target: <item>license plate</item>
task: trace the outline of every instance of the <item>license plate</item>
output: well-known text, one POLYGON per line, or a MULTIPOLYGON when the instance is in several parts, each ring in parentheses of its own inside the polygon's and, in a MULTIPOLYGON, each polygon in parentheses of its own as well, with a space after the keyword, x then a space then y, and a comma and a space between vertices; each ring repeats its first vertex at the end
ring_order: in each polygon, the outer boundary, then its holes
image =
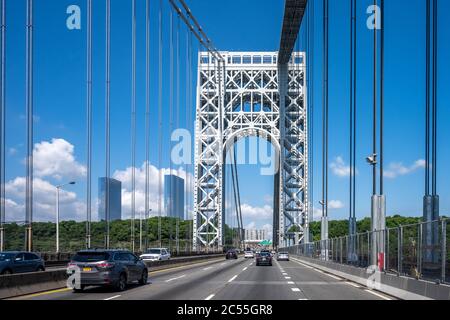
POLYGON ((83 272, 91 272, 92 270, 93 269, 89 267, 85 267, 81 270, 83 270, 83 272))
POLYGON ((266 261, 266 259, 264 258, 261 260, 266 261))

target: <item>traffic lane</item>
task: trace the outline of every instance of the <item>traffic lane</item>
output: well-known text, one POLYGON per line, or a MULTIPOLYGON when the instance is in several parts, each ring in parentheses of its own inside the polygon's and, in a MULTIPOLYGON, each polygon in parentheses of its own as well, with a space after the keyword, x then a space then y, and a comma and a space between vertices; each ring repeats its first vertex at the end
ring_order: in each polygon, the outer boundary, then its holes
POLYGON ((256 266, 254 262, 246 268, 241 274, 232 281, 228 283, 218 292, 211 298, 214 300, 295 300, 304 299, 304 295, 295 286, 289 285, 287 280, 284 277, 274 261, 273 266, 256 266))
POLYGON ((116 299, 121 300, 126 300, 130 299, 135 300, 204 300, 227 284, 229 280, 239 274, 245 266, 246 261, 241 258, 237 260, 227 260, 213 266, 205 267, 196 269, 195 272, 187 273, 182 272, 168 276, 153 278, 151 286, 143 287, 137 290, 129 292, 116 299))
POLYGON ((308 300, 385 300, 391 298, 369 290, 365 287, 356 284, 331 274, 326 273, 291 258, 289 262, 283 261, 278 262, 280 266, 288 276, 290 281, 294 282, 300 289, 308 300))
POLYGON ((141 288, 148 287, 155 281, 162 277, 168 277, 172 276, 176 278, 177 274, 194 272, 198 269, 200 270, 211 267, 211 269, 216 265, 222 264, 225 260, 221 258, 210 261, 203 261, 188 265, 175 267, 167 269, 152 271, 150 269, 148 284, 145 286, 140 286, 136 284, 129 285, 126 291, 117 293, 112 288, 104 287, 88 287, 82 292, 78 293, 74 293, 71 289, 65 288, 34 294, 13 298, 10 300, 99 300, 106 299, 112 296, 125 294, 141 288))

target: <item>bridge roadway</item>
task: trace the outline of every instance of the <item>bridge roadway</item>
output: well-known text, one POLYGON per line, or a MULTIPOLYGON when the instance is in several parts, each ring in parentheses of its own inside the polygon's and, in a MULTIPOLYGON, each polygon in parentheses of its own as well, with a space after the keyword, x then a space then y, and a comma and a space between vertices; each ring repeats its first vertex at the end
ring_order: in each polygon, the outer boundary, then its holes
POLYGON ((289 261, 274 261, 273 267, 265 266, 255 266, 255 261, 242 258, 235 260, 225 260, 221 258, 212 261, 199 263, 192 265, 150 272, 148 284, 144 286, 132 285, 122 292, 115 292, 108 288, 88 287, 81 293, 75 293, 67 288, 20 297, 13 298, 19 300, 151 300, 284 300, 389 300, 393 298, 313 268, 294 258, 289 261))

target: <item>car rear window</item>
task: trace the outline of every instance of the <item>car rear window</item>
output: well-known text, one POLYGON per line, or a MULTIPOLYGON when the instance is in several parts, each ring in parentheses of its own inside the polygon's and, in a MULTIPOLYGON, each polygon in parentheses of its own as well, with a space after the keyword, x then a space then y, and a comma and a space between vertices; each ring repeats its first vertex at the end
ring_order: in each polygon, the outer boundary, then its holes
POLYGON ((13 258, 14 254, 6 253, 0 253, 0 261, 9 261, 13 258))
POLYGON ((271 254, 268 252, 261 252, 260 255, 263 256, 268 256, 271 254))
POLYGON ((74 261, 81 262, 95 262, 109 260, 110 256, 110 254, 106 252, 79 252, 74 256, 72 260, 74 261))

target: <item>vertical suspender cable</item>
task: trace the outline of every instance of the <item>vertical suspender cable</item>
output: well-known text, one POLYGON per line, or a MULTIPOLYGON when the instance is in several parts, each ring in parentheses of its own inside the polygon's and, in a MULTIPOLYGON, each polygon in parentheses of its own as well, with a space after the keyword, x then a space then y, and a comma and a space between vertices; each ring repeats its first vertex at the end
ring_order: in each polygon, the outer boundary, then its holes
POLYGON ((1 20, 0 25, 1 30, 0 67, 0 82, 1 80, 0 99, 0 140, 0 251, 4 251, 5 247, 4 243, 5 239, 4 226, 6 218, 5 213, 5 159, 6 131, 5 124, 6 126, 6 76, 6 34, 6 0, 1 0, 1 9, 0 16, 1 20))
POLYGON ((313 221, 314 217, 313 213, 314 209, 314 143, 314 51, 315 41, 314 43, 315 31, 315 1, 313 0, 309 2, 310 4, 311 16, 310 18, 311 24, 309 32, 310 34, 310 53, 308 58, 310 74, 309 88, 308 93, 309 93, 308 98, 310 109, 309 117, 310 121, 309 133, 310 137, 309 153, 310 155, 310 172, 309 176, 310 182, 310 202, 311 204, 309 221, 310 225, 313 221))
POLYGON ((91 248, 91 211, 92 207, 91 203, 92 171, 92 0, 87 0, 87 50, 86 54, 87 58, 87 71, 86 69, 87 77, 87 99, 86 103, 87 107, 87 175, 86 204, 86 247, 87 249, 91 248))
MULTIPOLYGON (((181 15, 177 14, 177 18, 176 41, 176 49, 177 47, 176 56, 176 77, 177 81, 176 86, 176 130, 180 129, 180 16, 181 15)), ((178 212, 176 219, 176 246, 177 254, 179 251, 179 229, 180 217, 181 213, 184 217, 184 201, 183 201, 182 212, 178 212)), ((179 198, 180 196, 177 191, 176 198, 176 203, 178 204, 180 199, 179 198)), ((183 200, 184 200, 184 194, 185 190, 183 190, 183 200)), ((183 186, 185 183, 183 180, 183 186)))
MULTIPOLYGON (((195 126, 193 122, 192 112, 195 109, 191 99, 193 99, 192 90, 194 87, 192 83, 193 79, 192 72, 193 56, 192 49, 193 51, 192 42, 192 31, 190 31, 188 37, 188 61, 189 59, 188 68, 188 86, 189 92, 188 97, 189 101, 188 105, 189 115, 189 125, 191 133, 195 137, 195 126)), ((191 242, 193 241, 193 237, 194 233, 192 220, 190 219, 189 238, 192 234, 191 242)), ((193 198, 189 198, 193 201, 189 201, 193 214, 195 213, 194 208, 196 204, 194 203, 193 198)), ((190 178, 190 190, 194 193, 194 179, 190 178)), ((191 177, 194 177, 194 165, 191 160, 190 170, 192 175, 191 177)), ((195 217, 192 214, 192 219, 195 217)), ((192 242, 190 246, 192 248, 192 242)), ((192 145, 191 150, 192 152, 192 145)))
POLYGON ((163 94, 162 90, 163 72, 163 65, 162 67, 163 59, 163 15, 163 2, 164 1, 160 0, 159 7, 159 71, 158 78, 159 76, 158 84, 159 88, 158 89, 158 130, 160 137, 158 140, 159 147, 158 154, 159 175, 158 188, 158 234, 159 246, 162 247, 161 228, 162 228, 161 224, 162 196, 162 157, 162 104, 163 94))
MULTIPOLYGON (((171 146, 171 133, 173 129, 173 117, 174 95, 174 38, 173 40, 174 26, 173 11, 171 8, 170 13, 170 35, 169 48, 170 56, 169 85, 170 89, 169 96, 169 124, 168 145, 171 146)), ((170 217, 169 224, 169 250, 171 250, 172 230, 172 219, 176 214, 174 211, 175 204, 175 200, 173 196, 175 192, 175 187, 170 176, 170 190, 169 192, 168 207, 166 203, 166 209, 170 210, 165 214, 170 217)), ((172 175, 172 161, 169 154, 169 174, 172 175)))
POLYGON ((132 88, 131 111, 131 146, 132 178, 132 188, 131 211, 131 249, 133 253, 135 250, 135 214, 136 192, 136 0, 132 0, 132 88))
POLYGON ((353 48, 354 42, 354 18, 355 20, 354 12, 355 0, 350 0, 351 3, 350 8, 351 17, 350 18, 350 94, 349 98, 350 102, 350 108, 349 113, 350 117, 349 121, 350 125, 350 135, 349 133, 350 141, 349 145, 350 147, 350 158, 349 195, 349 235, 353 234, 352 226, 353 208, 353 176, 354 172, 353 153, 353 116, 354 109, 353 100, 354 91, 353 84, 354 70, 353 72, 354 64, 353 48))
POLYGON ((328 87, 329 89, 328 80, 328 15, 329 11, 328 6, 328 0, 324 0, 323 4, 324 4, 323 12, 324 16, 324 33, 323 37, 324 45, 324 50, 323 57, 324 55, 323 78, 324 84, 323 93, 323 113, 322 117, 323 123, 323 147, 322 176, 323 209, 322 210, 323 217, 328 218, 328 109, 328 87))
POLYGON ((426 0, 426 88, 426 100, 425 107, 426 111, 425 138, 425 159, 426 163, 425 174, 425 196, 430 196, 430 21, 430 0, 426 0))
POLYGON ((432 195, 435 196, 437 195, 437 124, 437 85, 438 71, 437 67, 438 59, 437 45, 438 39, 438 32, 437 28, 438 24, 437 5, 437 0, 433 0, 433 50, 432 65, 433 73, 432 84, 433 88, 432 95, 432 155, 433 158, 432 163, 432 195))
POLYGON ((26 128, 27 136, 27 154, 26 163, 27 167, 26 186, 26 232, 25 243, 26 251, 32 251, 32 234, 33 212, 33 0, 27 0, 27 4, 26 8, 27 12, 26 41, 26 108, 27 130, 26 128))
MULTIPOLYGON (((353 148, 352 160, 353 166, 353 180, 352 187, 353 185, 352 210, 353 210, 352 215, 353 220, 357 219, 356 218, 356 160, 357 138, 357 83, 357 2, 358 1, 354 0, 353 15, 354 15, 353 24, 353 33, 354 31, 353 40, 353 60, 354 58, 353 67, 353 122, 353 142, 352 140, 353 148)), ((354 231, 356 234, 356 224, 354 231)))
MULTIPOLYGON (((377 24, 379 11, 375 8, 375 23, 376 25, 374 29, 373 48, 373 135, 372 139, 373 147, 373 154, 375 158, 377 151, 377 48, 378 50, 377 41, 378 43, 377 34, 377 28, 379 27, 377 24)), ((373 191, 372 194, 376 196, 377 190, 376 175, 377 167, 375 162, 373 166, 373 171, 372 175, 373 175, 372 187, 373 191)), ((377 9, 377 0, 374 0, 374 5, 377 9)))
POLYGON ((380 44, 380 160, 380 168, 379 173, 380 187, 379 187, 381 197, 384 193, 384 176, 383 178, 384 170, 384 71, 385 55, 384 51, 385 35, 385 0, 380 0, 381 16, 380 44))
MULTIPOLYGON (((150 0, 146 0, 146 90, 146 100, 145 123, 145 158, 146 156, 145 165, 145 212, 144 216, 147 220, 147 215, 150 209, 149 206, 149 188, 150 178, 149 174, 150 158, 150 0)), ((147 242, 148 234, 146 231, 145 240, 145 247, 147 250, 147 242)), ((148 220, 147 223, 148 226, 148 220)))
POLYGON ((109 250, 110 242, 110 176, 110 48, 111 50, 110 41, 110 4, 110 0, 106 0, 106 91, 105 99, 106 111, 106 160, 106 179, 105 212, 106 228, 105 247, 109 250))

